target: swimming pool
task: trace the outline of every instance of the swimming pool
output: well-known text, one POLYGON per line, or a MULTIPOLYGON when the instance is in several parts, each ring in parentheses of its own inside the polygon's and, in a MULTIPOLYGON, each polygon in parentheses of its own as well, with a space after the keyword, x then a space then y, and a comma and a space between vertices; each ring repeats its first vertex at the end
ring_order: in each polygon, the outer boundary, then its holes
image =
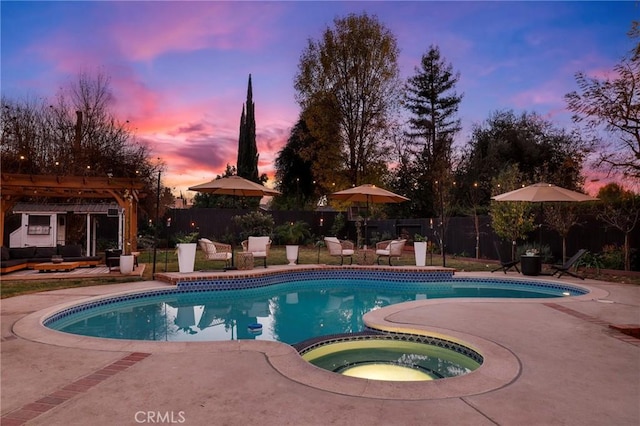
POLYGON ((318 272, 290 273, 238 279, 227 282, 212 280, 187 283, 174 288, 108 297, 67 308, 44 319, 44 325, 56 330, 79 335, 120 339, 163 341, 215 341, 245 339, 252 340, 269 340, 292 344, 320 336, 363 331, 364 327, 362 316, 366 313, 393 304, 416 300, 463 297, 519 298, 562 297, 588 293, 582 288, 553 282, 465 278, 425 279, 423 275, 340 270, 332 272, 318 272))

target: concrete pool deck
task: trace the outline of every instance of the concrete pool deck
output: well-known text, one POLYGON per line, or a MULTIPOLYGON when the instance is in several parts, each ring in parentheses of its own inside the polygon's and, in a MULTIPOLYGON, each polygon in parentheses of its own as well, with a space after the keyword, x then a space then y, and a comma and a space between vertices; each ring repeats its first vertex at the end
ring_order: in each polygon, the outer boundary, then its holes
MULTIPOLYGON (((510 301, 491 299, 444 299, 395 305, 374 312, 367 321, 392 327, 421 329, 470 341, 499 360, 488 370, 481 368, 461 378, 417 384, 369 381, 340 377, 302 362, 290 346, 271 342, 246 341, 194 343, 112 341, 61 334, 37 325, 39 318, 54 307, 108 294, 170 285, 157 281, 60 290, 2 299, 1 310, 1 425, 92 425, 180 424, 191 425, 425 425, 639 425, 640 417, 640 340, 612 329, 609 325, 640 324, 640 286, 563 278, 557 281, 590 287, 592 294, 573 298, 510 301)), ((456 277, 505 277, 502 273, 456 273, 456 277)), ((523 278, 520 274, 510 273, 506 277, 523 278)))

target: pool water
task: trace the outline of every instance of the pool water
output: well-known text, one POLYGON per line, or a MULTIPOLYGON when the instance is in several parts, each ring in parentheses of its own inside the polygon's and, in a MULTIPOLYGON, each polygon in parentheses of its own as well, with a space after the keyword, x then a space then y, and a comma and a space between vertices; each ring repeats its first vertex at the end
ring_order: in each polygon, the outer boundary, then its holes
POLYGON ((160 341, 216 341, 245 339, 277 341, 290 344, 325 335, 358 332, 364 329, 363 314, 392 304, 423 299, 470 297, 521 298, 561 297, 585 293, 581 289, 515 281, 455 279, 435 282, 394 282, 366 279, 333 280, 317 279, 284 283, 248 289, 209 291, 186 291, 177 289, 163 292, 165 294, 136 295, 114 303, 94 302, 89 306, 71 310, 69 314, 55 315, 53 320, 44 321, 47 327, 64 332, 88 336, 121 339, 160 341), (257 323, 263 326, 256 330, 257 323))

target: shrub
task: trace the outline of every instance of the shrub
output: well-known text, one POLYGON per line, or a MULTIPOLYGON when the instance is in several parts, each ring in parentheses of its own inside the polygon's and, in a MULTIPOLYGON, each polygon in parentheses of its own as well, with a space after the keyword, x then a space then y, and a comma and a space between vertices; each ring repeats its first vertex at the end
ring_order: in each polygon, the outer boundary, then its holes
POLYGON ((232 219, 235 224, 241 229, 240 234, 242 240, 246 239, 250 236, 271 236, 274 228, 274 220, 272 216, 262 213, 258 211, 254 211, 241 216, 234 216, 232 219))
POLYGON ((622 248, 615 245, 605 245, 602 250, 602 252, 600 255, 601 267, 605 269, 615 269, 624 270, 624 252, 622 248))

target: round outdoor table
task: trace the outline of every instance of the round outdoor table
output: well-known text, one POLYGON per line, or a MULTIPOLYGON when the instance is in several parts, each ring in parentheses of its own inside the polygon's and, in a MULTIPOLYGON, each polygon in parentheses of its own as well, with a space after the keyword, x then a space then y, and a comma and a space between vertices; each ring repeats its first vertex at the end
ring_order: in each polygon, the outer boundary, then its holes
POLYGON ((371 249, 357 249, 354 254, 357 265, 373 265, 375 261, 375 251, 371 249))
POLYGON ((524 275, 536 276, 540 274, 542 265, 540 256, 536 256, 522 255, 520 260, 522 273, 524 275))
POLYGON ((236 254, 237 260, 237 270, 249 270, 253 269, 254 265, 254 261, 253 254, 249 252, 240 252, 236 254))

